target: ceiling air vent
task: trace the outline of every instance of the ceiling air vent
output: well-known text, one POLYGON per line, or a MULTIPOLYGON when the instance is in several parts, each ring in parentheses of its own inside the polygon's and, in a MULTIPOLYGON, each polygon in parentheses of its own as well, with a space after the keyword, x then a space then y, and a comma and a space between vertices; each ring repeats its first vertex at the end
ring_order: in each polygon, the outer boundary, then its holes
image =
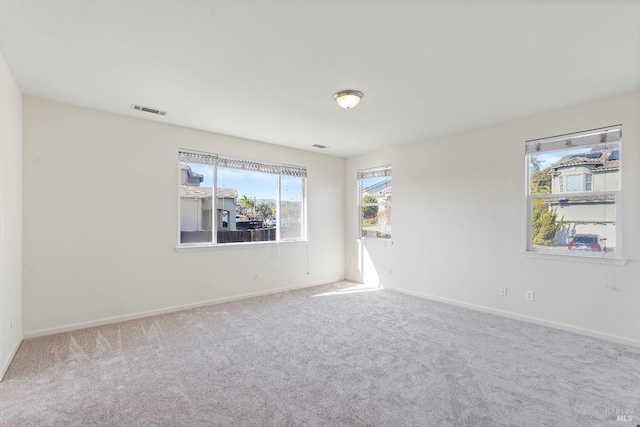
POLYGON ((312 147, 320 149, 327 149, 330 147, 323 145, 319 144, 316 144, 312 145, 312 147))
POLYGON ((137 110, 145 112, 163 116, 167 114, 167 112, 152 108, 140 106, 141 105, 132 104, 131 108, 135 110, 137 110))

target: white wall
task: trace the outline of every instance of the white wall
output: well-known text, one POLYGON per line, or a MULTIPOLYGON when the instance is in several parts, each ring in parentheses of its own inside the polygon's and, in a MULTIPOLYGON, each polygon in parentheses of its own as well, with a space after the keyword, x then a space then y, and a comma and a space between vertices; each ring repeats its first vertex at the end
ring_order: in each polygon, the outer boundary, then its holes
POLYGON ((633 345, 640 345, 640 319, 638 302, 640 297, 640 172, 640 91, 469 132, 409 145, 395 147, 348 159, 345 166, 346 228, 346 277, 353 280, 377 283, 409 293, 583 333, 633 345), (526 220, 524 141, 607 126, 616 124, 623 125, 621 186, 623 190, 622 208, 622 255, 630 261, 624 266, 525 258, 526 220), (362 247, 357 240, 356 169, 392 164, 393 190, 392 243, 367 242, 362 247), (535 302, 524 301, 524 290, 535 290, 535 302), (499 286, 508 286, 508 297, 499 296, 499 286))
POLYGON ((22 97, 1 55, 0 58, 0 379, 2 378, 22 339, 22 180, 22 97))
POLYGON ((344 159, 122 116, 26 97, 24 101, 24 335, 32 336, 75 328, 187 306, 339 280, 344 272, 344 208, 343 203, 344 159), (243 158, 303 165, 308 167, 308 207, 309 243, 262 244, 197 252, 175 252, 178 241, 178 148, 207 151, 243 158), (260 273, 260 280, 254 280, 254 272, 260 273))

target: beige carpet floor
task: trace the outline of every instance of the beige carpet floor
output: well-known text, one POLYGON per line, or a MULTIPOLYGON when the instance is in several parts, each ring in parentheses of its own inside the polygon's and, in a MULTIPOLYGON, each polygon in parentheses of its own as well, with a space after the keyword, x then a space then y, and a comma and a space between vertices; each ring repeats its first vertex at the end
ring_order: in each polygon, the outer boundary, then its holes
POLYGON ((362 288, 350 282, 337 283, 24 341, 0 388, 0 426, 604 426, 636 426, 640 421, 640 349, 629 347, 383 290, 362 288))

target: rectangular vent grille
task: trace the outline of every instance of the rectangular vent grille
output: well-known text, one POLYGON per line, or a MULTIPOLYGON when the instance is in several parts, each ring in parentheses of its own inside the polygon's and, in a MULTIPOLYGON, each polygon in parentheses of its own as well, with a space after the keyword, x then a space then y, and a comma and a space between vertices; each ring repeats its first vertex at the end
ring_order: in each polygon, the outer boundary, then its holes
POLYGON ((317 148, 322 149, 326 149, 330 147, 323 145, 319 144, 315 144, 311 146, 317 148))
POLYGON ((167 112, 152 108, 140 106, 141 105, 132 104, 131 108, 135 110, 141 111, 154 114, 163 116, 167 114, 167 112))

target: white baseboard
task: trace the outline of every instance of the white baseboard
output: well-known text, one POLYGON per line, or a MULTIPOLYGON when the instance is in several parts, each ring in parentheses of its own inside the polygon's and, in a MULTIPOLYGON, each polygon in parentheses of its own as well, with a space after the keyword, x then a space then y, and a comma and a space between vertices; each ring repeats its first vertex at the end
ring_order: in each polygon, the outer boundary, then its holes
POLYGON ((134 313, 126 315, 116 316, 89 321, 76 323, 58 327, 31 331, 24 334, 24 339, 33 338, 50 335, 109 324, 132 320, 179 311, 224 303, 293 290, 316 286, 331 283, 331 281, 316 282, 262 291, 222 298, 181 305, 168 307, 160 309, 134 313))
POLYGON ((0 375, 0 382, 3 380, 6 373, 18 350, 24 338, 22 335, 19 340, 18 340, 9 356, 1 368, 0 375))
POLYGON ((587 336, 617 343, 636 347, 640 347, 640 340, 601 332, 584 328, 525 315, 484 306, 473 304, 427 294, 394 287, 385 287, 385 289, 418 297, 471 309, 527 322, 587 336))

